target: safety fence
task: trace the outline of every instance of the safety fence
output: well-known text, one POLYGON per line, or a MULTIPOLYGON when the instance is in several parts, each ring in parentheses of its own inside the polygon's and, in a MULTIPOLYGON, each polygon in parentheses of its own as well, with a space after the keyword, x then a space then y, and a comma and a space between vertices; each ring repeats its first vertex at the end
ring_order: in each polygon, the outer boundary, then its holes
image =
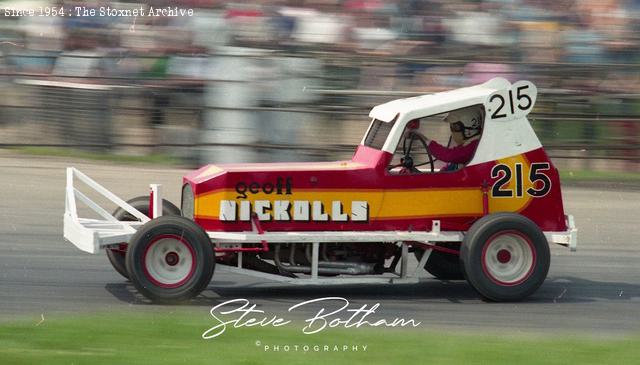
MULTIPOLYGON (((292 54, 256 51, 252 53, 189 57, 172 57, 163 76, 148 76, 116 74, 53 72, 48 74, 8 71, 0 73, 0 147, 62 147, 125 154, 169 153, 191 163, 240 161, 309 160, 347 158, 361 139, 369 122, 367 115, 372 106, 392 99, 434 92, 467 84, 472 80, 501 74, 492 67, 471 71, 464 60, 352 55, 310 52, 292 54)), ((616 90, 614 80, 629 79, 640 75, 640 66, 632 64, 582 64, 501 62, 503 76, 513 79, 530 79, 539 85, 539 95, 536 107, 530 116, 531 123, 552 157, 577 169, 606 169, 640 171, 640 96, 632 88, 622 87, 616 90)))

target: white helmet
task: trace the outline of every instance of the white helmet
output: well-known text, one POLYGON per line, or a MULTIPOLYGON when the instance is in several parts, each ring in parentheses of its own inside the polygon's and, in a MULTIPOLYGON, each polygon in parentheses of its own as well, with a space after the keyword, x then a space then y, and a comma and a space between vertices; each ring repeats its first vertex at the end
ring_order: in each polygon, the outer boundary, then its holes
POLYGON ((445 118, 445 121, 449 123, 451 128, 451 131, 462 132, 465 139, 473 137, 480 134, 482 125, 483 115, 481 108, 476 106, 469 107, 460 109, 449 112, 445 118))

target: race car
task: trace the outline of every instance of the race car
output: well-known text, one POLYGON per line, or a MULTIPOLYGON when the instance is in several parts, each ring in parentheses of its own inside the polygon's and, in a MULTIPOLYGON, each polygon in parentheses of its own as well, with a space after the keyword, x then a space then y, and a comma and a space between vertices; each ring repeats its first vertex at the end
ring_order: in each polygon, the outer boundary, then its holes
POLYGON ((499 77, 480 85, 392 101, 375 107, 370 111, 371 123, 351 160, 321 163, 259 163, 207 165, 184 176, 180 208, 162 198, 160 185, 151 185, 151 193, 126 202, 73 167, 68 168, 64 222, 64 237, 82 250, 91 253, 105 252, 116 270, 131 281, 140 293, 155 302, 172 303, 188 300, 200 294, 209 285, 215 268, 287 283, 314 285, 384 283, 416 283, 424 277, 424 269, 440 280, 466 280, 482 299, 493 301, 519 301, 534 293, 546 279, 550 263, 550 242, 576 250, 577 232, 572 216, 564 213, 559 175, 527 119, 537 97, 537 89, 529 80, 512 83, 499 77), (77 178, 119 206, 114 213, 109 213, 74 187, 77 178), (93 209, 102 219, 79 218, 77 211, 77 199, 93 209), (473 111, 471 120, 464 120, 462 111, 473 111))

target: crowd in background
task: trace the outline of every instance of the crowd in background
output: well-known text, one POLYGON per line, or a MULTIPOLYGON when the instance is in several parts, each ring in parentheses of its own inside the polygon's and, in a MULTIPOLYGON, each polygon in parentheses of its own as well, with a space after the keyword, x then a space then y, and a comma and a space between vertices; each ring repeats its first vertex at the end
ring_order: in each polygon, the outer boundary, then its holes
MULTIPOLYGON (((414 0, 321 0, 261 1, 249 4, 206 0, 123 2, 99 1, 9 1, 0 2, 0 7, 76 6, 126 8, 175 6, 194 9, 194 16, 154 17, 5 17, 0 20, 0 68, 7 86, 19 80, 61 81, 93 85, 92 94, 108 87, 109 103, 141 115, 142 129, 163 129, 162 135, 152 131, 145 141, 154 144, 171 141, 166 125, 179 129, 182 123, 198 132, 174 141, 210 143, 198 160, 285 159, 293 155, 285 149, 262 149, 262 145, 307 145, 322 138, 335 143, 352 142, 337 135, 349 135, 348 121, 366 122, 366 108, 406 92, 425 93, 474 84, 498 75, 512 80, 528 79, 536 83, 543 94, 535 111, 541 120, 537 127, 546 142, 564 144, 593 143, 636 146, 611 155, 636 158, 640 135, 640 125, 635 119, 640 83, 639 61, 640 0, 503 0, 481 1, 414 0), (243 147, 216 149, 215 145, 226 143, 255 146, 252 151, 243 147), (145 99, 144 108, 131 105, 131 95, 145 99), (186 110, 198 110, 196 117, 190 117, 186 110)), ((31 108, 45 105, 43 99, 61 100, 89 111, 86 92, 72 92, 58 85, 29 82, 25 92, 39 94, 31 108)), ((135 141, 121 129, 135 124, 112 107, 108 142, 135 141)), ((17 93, 11 85, 2 94, 8 95, 17 93)), ((31 113, 31 118, 44 118, 42 113, 31 113)))
MULTIPOLYGON (((109 6, 120 9, 168 5, 194 9, 194 16, 160 17, 156 16, 140 17, 70 16, 70 9, 65 17, 23 17, 2 19, 5 39, 9 29, 22 35, 18 49, 9 42, 3 43, 3 54, 55 56, 61 52, 84 51, 120 56, 125 62, 104 66, 100 71, 103 76, 113 75, 139 77, 180 73, 200 78, 211 78, 191 65, 188 70, 167 70, 166 65, 140 60, 134 56, 207 55, 215 56, 223 47, 235 46, 292 52, 335 52, 349 57, 354 54, 371 56, 372 60, 385 56, 397 58, 397 66, 390 72, 404 81, 409 77, 418 88, 455 85, 462 82, 454 77, 422 80, 432 64, 423 62, 412 63, 409 59, 462 60, 473 65, 459 70, 468 73, 487 71, 522 72, 527 70, 505 65, 479 66, 472 64, 485 62, 570 63, 576 65, 609 64, 634 64, 638 57, 638 40, 640 0, 505 0, 471 1, 419 0, 321 0, 261 1, 253 4, 233 3, 212 0, 127 2, 93 1, 29 1, 0 1, 0 7, 28 7, 55 6, 96 8, 109 6)), ((3 65, 18 72, 31 71, 51 72, 55 61, 44 57, 40 61, 23 59, 3 65)), ((594 87, 608 87, 603 77, 591 79, 589 84, 594 87)), ((633 88, 638 83, 627 80, 614 88, 633 88)))

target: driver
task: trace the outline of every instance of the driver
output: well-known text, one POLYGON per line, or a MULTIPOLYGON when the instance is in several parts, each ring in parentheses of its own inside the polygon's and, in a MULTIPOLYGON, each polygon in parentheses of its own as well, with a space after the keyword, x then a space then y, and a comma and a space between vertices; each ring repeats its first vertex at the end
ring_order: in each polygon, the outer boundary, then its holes
POLYGON ((449 123, 452 138, 455 145, 451 147, 446 147, 433 140, 429 139, 416 130, 412 132, 417 134, 420 138, 424 139, 428 146, 431 153, 435 159, 449 163, 443 170, 452 171, 469 162, 473 156, 479 142, 481 133, 483 115, 481 107, 473 106, 449 112, 444 120, 449 123))

